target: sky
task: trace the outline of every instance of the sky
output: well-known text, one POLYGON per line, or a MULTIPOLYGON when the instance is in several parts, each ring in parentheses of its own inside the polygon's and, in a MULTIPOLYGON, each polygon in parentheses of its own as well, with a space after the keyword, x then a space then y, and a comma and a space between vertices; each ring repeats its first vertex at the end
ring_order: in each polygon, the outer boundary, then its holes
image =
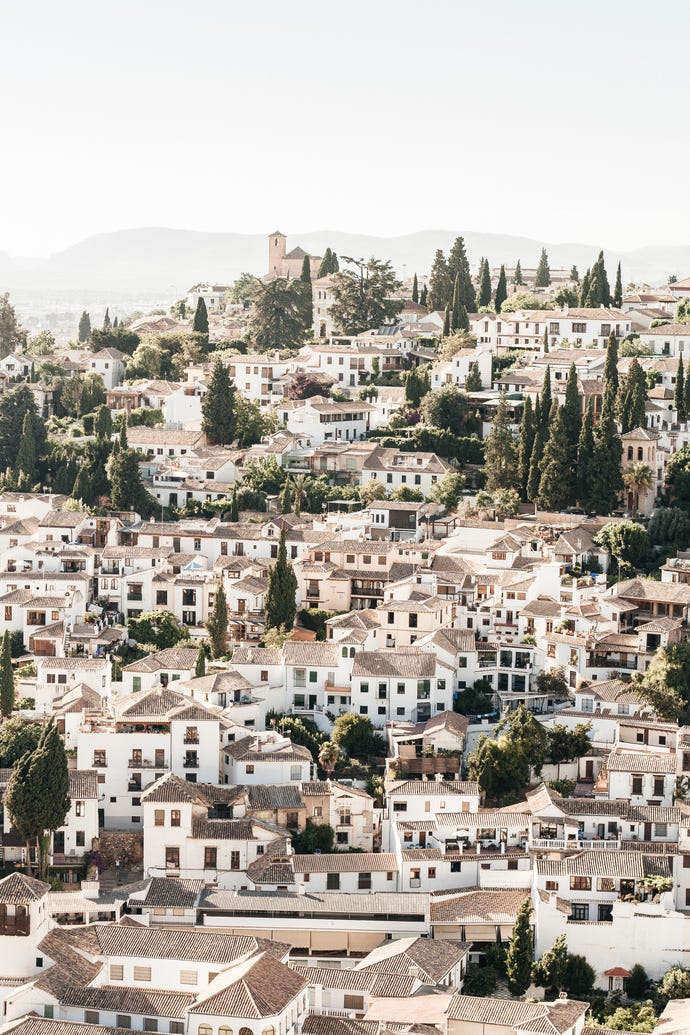
POLYGON ((392 236, 431 228, 519 234, 555 242, 602 242, 607 248, 689 243, 690 207, 686 201, 690 147, 685 121, 690 83, 687 56, 690 4, 676 0, 658 6, 633 0, 483 0, 425 0, 348 0, 336 4, 315 0, 60 0, 0 0, 3 52, 0 75, 4 148, 0 165, 0 251, 22 256, 47 256, 95 233, 145 226, 258 233, 334 230, 392 236))

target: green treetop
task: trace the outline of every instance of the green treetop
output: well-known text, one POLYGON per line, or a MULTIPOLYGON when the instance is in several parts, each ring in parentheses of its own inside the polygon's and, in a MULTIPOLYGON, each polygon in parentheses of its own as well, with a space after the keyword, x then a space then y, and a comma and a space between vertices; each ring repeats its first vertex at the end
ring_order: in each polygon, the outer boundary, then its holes
POLYGON ((194 316, 193 325, 193 331, 204 335, 208 335, 209 331, 208 314, 206 304, 203 297, 199 296, 194 316))
POLYGON ((215 445, 230 445, 235 439, 237 430, 236 425, 235 400, 236 390, 229 375, 228 369, 220 358, 215 361, 205 398, 202 407, 202 428, 210 444, 215 445))
POLYGON ((211 655, 214 659, 224 655, 228 631, 228 613, 226 596, 223 583, 221 578, 215 593, 213 607, 206 623, 206 628, 208 633, 211 655))
POLYGON ((506 959, 506 971, 508 987, 512 995, 522 996, 530 985, 534 950, 531 922, 532 908, 531 900, 528 896, 523 902, 518 911, 509 944, 506 959))
POLYGON ((482 263, 479 280, 479 289, 477 297, 477 304, 479 307, 488 306, 491 302, 492 295, 491 278, 488 260, 484 259, 482 263))
POLYGON ((543 248, 541 254, 535 277, 535 286, 538 288, 548 287, 551 283, 551 279, 549 263, 547 253, 545 248, 543 248))
POLYGON ((505 266, 501 265, 499 276, 495 293, 494 306, 496 312, 500 314, 503 303, 507 298, 507 283, 505 270, 505 266))
POLYGON ((501 392, 494 422, 485 443, 485 468, 487 492, 493 493, 501 489, 510 489, 515 487, 518 481, 517 451, 510 424, 510 419, 505 394, 501 392))
POLYGON ((565 425, 563 408, 559 408, 550 420, 551 430, 542 458, 538 500, 539 508, 550 511, 559 511, 574 499, 574 474, 570 446, 565 425))
POLYGON ((265 597, 265 618, 266 630, 284 628, 289 631, 293 627, 296 610, 295 600, 297 589, 297 581, 292 565, 287 559, 285 532, 284 528, 281 533, 276 561, 269 573, 268 584, 265 597))

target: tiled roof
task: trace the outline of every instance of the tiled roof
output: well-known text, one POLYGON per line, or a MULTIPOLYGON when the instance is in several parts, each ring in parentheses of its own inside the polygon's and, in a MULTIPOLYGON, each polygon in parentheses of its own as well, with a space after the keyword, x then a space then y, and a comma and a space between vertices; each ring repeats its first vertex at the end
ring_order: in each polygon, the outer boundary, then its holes
POLYGON ((23 874, 16 872, 0 880, 0 904, 24 904, 40 900, 50 891, 48 884, 23 874))
POLYGON ((195 994, 137 987, 116 987, 112 986, 82 987, 71 985, 60 990, 60 1002, 67 1006, 152 1017, 184 1019, 189 1008, 195 1000, 195 994))
POLYGON ((182 928, 166 929, 118 924, 100 924, 95 928, 100 950, 104 955, 142 958, 147 957, 180 961, 193 961, 230 964, 248 955, 267 948, 281 959, 289 950, 287 945, 247 935, 234 935, 198 928, 188 929, 182 928))
POLYGON ((265 951, 258 956, 226 971, 210 984, 211 993, 199 999, 189 1012, 195 1014, 252 1019, 275 1016, 285 1010, 306 985, 304 977, 265 951), (227 981, 226 987, 213 988, 227 981))
POLYGON ((468 946, 463 943, 447 940, 410 937, 390 941, 372 951, 356 968, 358 972, 374 970, 391 971, 408 974, 411 966, 419 966, 422 979, 435 984, 440 982, 448 975, 449 971, 468 955, 468 946))
POLYGON ((444 797, 452 795, 471 796, 479 796, 480 792, 478 783, 469 781, 455 781, 449 782, 430 780, 404 780, 396 781, 390 785, 388 793, 403 796, 409 795, 435 797, 444 797))
POLYGON ((142 801, 158 803, 192 803, 199 802, 206 805, 210 805, 201 794, 194 784, 184 780, 172 773, 166 773, 143 792, 141 796, 142 801))
POLYGON ((251 915, 255 913, 272 915, 291 914, 297 910, 301 915, 315 914, 348 917, 354 914, 383 917, 388 914, 399 914, 409 917, 415 914, 423 916, 428 913, 430 896, 426 893, 394 892, 372 892, 368 894, 353 894, 333 892, 299 894, 286 892, 232 891, 220 889, 207 889, 202 896, 201 909, 208 911, 217 910, 230 911, 235 915, 251 915))
POLYGON ((294 872, 299 873, 390 872, 397 872, 397 863, 395 855, 391 853, 361 853, 337 852, 332 854, 312 855, 294 855, 294 872))
POLYGON ((255 838, 252 821, 247 819, 200 819, 193 819, 191 837, 196 839, 242 841, 254 840, 255 838))
POLYGON ((149 907, 178 908, 194 908, 204 884, 203 880, 178 880, 167 878, 153 878, 150 882, 144 898, 135 897, 129 901, 139 905, 149 907))
POLYGON ((526 889, 498 889, 469 889, 458 895, 442 899, 430 898, 431 923, 490 924, 514 924, 519 908, 528 896, 526 889))
POLYGON ((355 656, 352 671, 352 676, 362 676, 425 679, 435 678, 437 659, 433 653, 412 649, 401 650, 384 650, 368 652, 362 651, 355 656))
POLYGON ((68 771, 69 783, 69 794, 70 798, 85 799, 97 799, 100 793, 98 782, 98 773, 94 770, 70 770, 68 771))
MULTIPOLYGON (((305 807, 299 789, 293 785, 249 785, 247 789, 249 800, 249 807, 251 811, 283 809, 300 809, 305 807)), ((270 753, 262 754, 262 758, 271 757, 270 753)), ((278 755, 277 758, 284 758, 284 755, 278 755)))
POLYGON ((549 1003, 528 1003, 519 1001, 459 995, 454 995, 451 1000, 447 1014, 449 1020, 478 1024, 488 1024, 534 1032, 538 1031, 553 1035, 557 1032, 564 1032, 573 1027, 576 1023, 590 1008, 590 1003, 567 999, 559 999, 549 1003), (546 1027, 541 1023, 547 1021, 546 1027))
POLYGON ((676 773, 676 760, 674 754, 657 755, 650 752, 630 753, 613 751, 608 757, 606 765, 609 772, 624 772, 662 774, 676 773))
POLYGON ((666 876, 672 876, 672 856, 656 856, 639 852, 613 849, 611 850, 583 851, 575 855, 556 860, 538 858, 536 862, 538 875, 557 876, 599 876, 618 877, 626 879, 639 879, 650 874, 666 876))
POLYGON ((152 673, 163 670, 194 670, 198 654, 198 648, 185 648, 176 647, 164 649, 123 667, 123 672, 139 672, 152 673))
POLYGON ((231 665, 255 665, 261 667, 279 666, 283 664, 283 655, 280 649, 254 647, 235 647, 231 656, 231 665))
POLYGON ((283 652, 285 664, 321 667, 327 666, 334 667, 338 666, 340 650, 337 644, 319 642, 297 641, 287 640, 283 646, 283 652))

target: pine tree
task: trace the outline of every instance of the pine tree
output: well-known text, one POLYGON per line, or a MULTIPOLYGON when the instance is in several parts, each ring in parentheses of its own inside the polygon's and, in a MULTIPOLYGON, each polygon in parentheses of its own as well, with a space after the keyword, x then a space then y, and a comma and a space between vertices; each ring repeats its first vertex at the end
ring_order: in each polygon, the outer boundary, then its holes
POLYGON ((540 398, 541 424, 542 438, 545 443, 548 438, 549 434, 549 423, 551 416, 552 400, 551 377, 550 363, 546 368, 544 376, 540 398))
POLYGON ((228 369, 219 357, 215 362, 202 408, 202 427, 210 445, 230 445, 235 439, 237 431, 236 423, 235 400, 236 390, 229 376, 228 369))
POLYGON ((79 320, 78 333, 78 339, 80 343, 86 342, 90 339, 91 333, 91 323, 89 314, 87 311, 83 311, 79 320))
POLYGON ((685 407, 685 381, 683 359, 681 354, 678 362, 674 395, 674 400, 677 411, 679 422, 683 422, 687 419, 687 415, 685 407))
POLYGON ((484 259, 482 264, 479 281, 479 290, 477 298, 477 304, 479 307, 488 306, 491 302, 492 295, 491 278, 488 260, 484 259))
POLYGON ((590 507, 599 514, 609 514, 616 506, 620 492, 623 487, 621 468, 622 446, 620 438, 617 434, 613 416, 603 412, 597 428, 591 472, 590 507))
POLYGON ((139 509, 146 501, 146 494, 142 481, 139 467, 140 455, 135 449, 121 448, 116 440, 113 448, 108 465, 108 473, 110 481, 110 497, 114 509, 125 511, 139 509))
POLYGON ((211 653, 212 658, 216 659, 224 654, 228 631, 228 613, 226 596, 222 578, 215 593, 213 608, 206 622, 206 627, 208 634, 211 653))
POLYGON ((419 293, 417 273, 414 273, 413 281, 411 299, 413 303, 419 303, 419 293))
POLYGON ((230 513, 230 522, 239 522, 239 515, 237 495, 237 483, 234 482, 231 500, 230 513))
POLYGON ((204 649, 202 645, 200 645, 198 651, 195 666, 195 677, 200 678, 206 676, 206 657, 204 649))
POLYGON ((518 457, 518 479, 523 500, 527 498, 527 484, 529 476, 530 463, 535 435, 534 411, 530 395, 525 398, 519 432, 518 457))
POLYGON ((510 424, 510 418, 505 393, 501 392, 499 398, 497 411, 490 431, 485 442, 485 462, 484 467, 487 491, 493 493, 499 490, 515 488, 518 482, 518 463, 517 452, 510 424))
POLYGON ((36 479, 36 469, 38 461, 36 439, 32 414, 28 410, 24 415, 17 454, 17 460, 15 469, 17 474, 23 473, 30 484, 34 483, 36 479))
POLYGON ((539 288, 549 287, 551 281, 550 269, 549 265, 548 256, 545 248, 542 248, 542 251, 536 273, 535 282, 535 286, 539 288))
POLYGON ((593 408, 592 401, 590 398, 581 427, 578 443, 577 458, 576 493, 576 498, 580 505, 588 511, 590 508, 592 468, 594 460, 595 444, 593 430, 593 408))
POLYGON ((193 332, 208 335, 209 328, 207 308, 203 297, 199 295, 193 322, 193 332))
POLYGON ((443 337, 448 337, 451 332, 451 314, 449 305, 446 305, 444 317, 443 333, 443 337))
POLYGON ((571 463, 575 462, 581 424, 581 406, 575 362, 570 366, 566 387, 563 411, 563 416, 566 433, 570 447, 571 463))
POLYGON ((507 299, 507 283, 506 279, 505 266, 501 265, 494 301, 494 306, 496 313, 500 313, 503 302, 507 299))
POLYGON ((538 502, 540 508, 550 511, 560 511, 574 499, 575 485, 569 443, 565 426, 563 409, 559 408, 551 420, 551 433, 544 449, 541 465, 541 477, 539 485, 538 502))
POLYGON ((91 502, 92 492, 91 481, 87 465, 84 462, 80 467, 71 493, 71 497, 82 502, 87 505, 91 502))
POLYGON ((265 624, 267 630, 285 628, 288 632, 293 627, 296 610, 296 603, 297 581, 292 565, 287 559, 285 536, 285 528, 281 533, 276 561, 269 573, 268 584, 265 596, 265 624))
POLYGON ((521 269, 521 263, 518 258, 514 271, 513 282, 515 286, 520 286, 524 285, 524 282, 521 269))
POLYGON ((617 268, 612 304, 614 308, 620 309, 622 307, 623 293, 622 288, 621 265, 619 261, 617 268))
POLYGON ((109 309, 110 308, 106 307, 103 324, 103 330, 107 331, 111 330, 112 325, 109 313, 109 309))
POLYGON ((534 950, 531 923, 532 903, 528 896, 520 907, 517 914, 506 956, 506 970, 508 989, 514 996, 522 996, 530 985, 534 950))
POLYGON ((15 693, 14 676, 11 657, 11 641, 9 632, 7 629, 2 638, 2 643, 0 647, 0 712, 5 719, 13 713, 15 702, 15 693))
POLYGON ((470 366, 465 382, 465 388, 466 392, 477 392, 481 391, 483 386, 478 362, 474 361, 470 366))
POLYGON ((541 476, 540 467, 543 454, 543 441, 541 428, 537 428, 534 439, 530 461, 529 472, 527 486, 527 497, 530 502, 536 502, 539 492, 539 488, 541 476))
POLYGON ((460 235, 455 241, 450 251, 447 265, 452 284, 457 274, 460 278, 460 298, 467 312, 476 312, 476 294, 472 280, 469 263, 465 249, 464 239, 460 235))

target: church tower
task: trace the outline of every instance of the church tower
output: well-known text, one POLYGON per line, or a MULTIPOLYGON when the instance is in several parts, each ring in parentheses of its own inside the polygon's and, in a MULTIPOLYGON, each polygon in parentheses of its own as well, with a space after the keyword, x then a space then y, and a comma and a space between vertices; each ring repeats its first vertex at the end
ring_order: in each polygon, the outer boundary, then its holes
POLYGON ((269 254, 268 277, 277 277, 282 276, 282 269, 283 263, 286 253, 286 243, 287 239, 285 235, 278 230, 269 236, 269 254))

